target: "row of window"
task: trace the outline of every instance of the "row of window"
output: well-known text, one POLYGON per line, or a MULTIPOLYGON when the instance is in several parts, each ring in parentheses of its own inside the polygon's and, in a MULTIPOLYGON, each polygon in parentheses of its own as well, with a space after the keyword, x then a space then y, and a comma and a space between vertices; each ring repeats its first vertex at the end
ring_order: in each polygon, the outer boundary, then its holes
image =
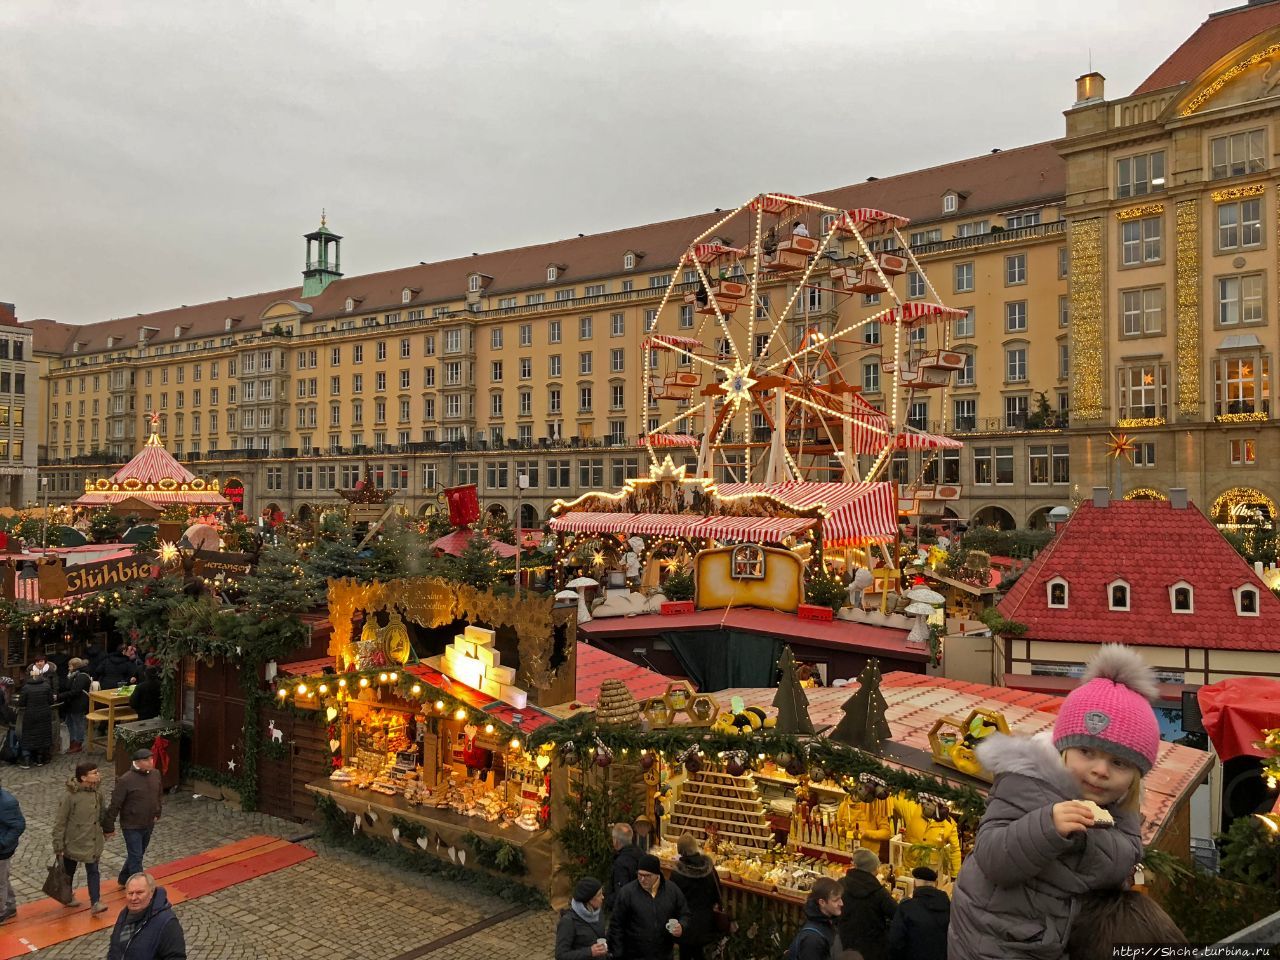
MULTIPOLYGON (((1195 591, 1191 583, 1181 580, 1168 587, 1169 607, 1171 614, 1195 614, 1195 591)), ((1106 584, 1108 610, 1116 612, 1133 612, 1131 584, 1122 579, 1118 579, 1106 584)), ((1237 616, 1260 616, 1259 593, 1255 587, 1245 584, 1232 589, 1237 616)), ((1068 580, 1062 577, 1056 577, 1046 582, 1046 600, 1048 607, 1056 609, 1069 609, 1071 589, 1068 580)))
MULTIPOLYGON (((1267 170, 1264 129, 1256 129, 1214 137, 1209 140, 1209 164, 1210 178, 1215 179, 1259 173, 1267 170)), ((1120 158, 1115 161, 1114 196, 1119 199, 1140 196, 1164 190, 1166 186, 1165 150, 1157 150, 1120 158)))

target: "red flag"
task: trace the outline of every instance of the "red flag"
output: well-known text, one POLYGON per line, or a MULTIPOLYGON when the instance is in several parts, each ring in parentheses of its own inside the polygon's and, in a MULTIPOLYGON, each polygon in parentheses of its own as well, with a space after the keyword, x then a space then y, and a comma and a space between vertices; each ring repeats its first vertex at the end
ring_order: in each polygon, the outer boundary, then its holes
POLYGON ((474 483, 460 486, 448 488, 443 491, 449 510, 451 524, 456 527, 466 526, 478 520, 480 516, 480 511, 477 487, 474 483))

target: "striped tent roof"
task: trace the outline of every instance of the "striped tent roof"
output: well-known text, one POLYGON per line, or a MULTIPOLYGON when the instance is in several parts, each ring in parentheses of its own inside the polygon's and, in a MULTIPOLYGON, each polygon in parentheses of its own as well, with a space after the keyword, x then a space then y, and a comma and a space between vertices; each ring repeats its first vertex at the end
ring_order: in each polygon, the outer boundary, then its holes
POLYGON ((729 497, 750 493, 769 493, 788 506, 797 509, 820 507, 823 515, 823 542, 826 547, 853 546, 893 540, 898 530, 896 485, 887 482, 837 483, 814 481, 793 481, 777 483, 733 483, 720 485, 718 491, 723 496, 729 497))
POLYGON ((133 498, 158 506, 176 503, 199 506, 224 506, 230 503, 219 491, 217 480, 205 482, 184 467, 167 451, 155 430, 157 425, 153 422, 153 430, 141 450, 127 463, 106 480, 86 480, 85 493, 72 504, 83 507, 109 506, 133 498))
POLYGON ((137 480, 144 484, 158 484, 166 478, 182 483, 193 481, 196 477, 178 462, 164 447, 157 434, 152 433, 140 451, 110 478, 112 483, 123 484, 129 479, 137 480))
POLYGON ((794 534, 813 526, 816 521, 812 518, 703 516, 699 514, 592 513, 574 511, 549 521, 551 528, 558 532, 598 534, 612 533, 638 535, 779 543, 794 534))

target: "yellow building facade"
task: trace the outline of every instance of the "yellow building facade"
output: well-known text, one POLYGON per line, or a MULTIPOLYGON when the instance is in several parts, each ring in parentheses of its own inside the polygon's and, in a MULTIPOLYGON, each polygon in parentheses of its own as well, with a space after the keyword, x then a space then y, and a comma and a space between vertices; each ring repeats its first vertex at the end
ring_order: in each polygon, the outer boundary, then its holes
MULTIPOLYGON (((970 311, 950 329, 951 344, 973 358, 946 393, 916 394, 911 425, 963 438, 966 448, 941 456, 929 469, 964 488, 957 515, 1008 526, 1042 525, 1047 511, 1098 484, 1158 495, 1183 485, 1203 508, 1269 502, 1280 490, 1266 469, 1280 442, 1271 420, 1271 379, 1280 297, 1280 201, 1276 192, 1276 101, 1265 87, 1280 4, 1261 4, 1214 16, 1132 96, 1107 102, 1100 75, 1081 77, 1062 140, 1012 149, 816 194, 813 199, 837 208, 876 207, 912 218, 904 234, 943 302, 970 311), (1117 431, 1135 438, 1134 462, 1119 465, 1104 451, 1117 431)), ((688 244, 718 220, 717 213, 364 276, 343 276, 340 238, 325 226, 307 235, 301 286, 79 327, 42 321, 33 325, 41 376, 40 461, 53 500, 70 501, 105 464, 127 460, 145 436, 143 416, 156 410, 167 447, 200 474, 243 486, 246 510, 272 506, 309 516, 352 486, 367 462, 413 513, 436 506, 441 488, 475 481, 485 508, 515 516, 518 474, 530 478, 521 498, 523 524, 538 525, 555 499, 619 485, 645 465, 641 433, 680 414, 673 401, 647 406, 641 382, 645 330, 672 280, 692 284, 694 275, 673 276, 688 244)), ((797 297, 801 310, 781 320, 762 307, 762 322, 832 332, 882 308, 861 295, 841 294, 820 279, 797 297)), ((868 326, 835 347, 841 370, 874 403, 885 401, 884 331, 868 326)), ((795 283, 776 276, 762 286, 770 305, 788 303, 795 283)), ((919 453, 895 461, 890 474, 904 482, 920 472, 919 453)), ((903 300, 925 293, 920 279, 908 273, 895 279, 903 300)), ((828 226, 816 213, 806 227, 820 237, 828 226)), ((678 431, 698 434, 705 424, 691 417, 678 431)))

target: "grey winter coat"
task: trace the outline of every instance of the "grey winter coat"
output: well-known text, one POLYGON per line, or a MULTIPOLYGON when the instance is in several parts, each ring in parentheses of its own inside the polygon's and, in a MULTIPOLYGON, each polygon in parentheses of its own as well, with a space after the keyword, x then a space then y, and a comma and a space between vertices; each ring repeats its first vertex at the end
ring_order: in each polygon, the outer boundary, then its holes
POLYGON ((965 861, 954 890, 948 939, 948 960, 1063 960, 1078 895, 1126 886, 1143 852, 1138 816, 1109 808, 1116 822, 1113 827, 1095 827, 1063 839, 1053 825, 1052 806, 1061 801, 1079 799, 1079 785, 1066 768, 1047 731, 1029 739, 994 734, 978 748, 978 760, 996 776, 971 856, 965 861))

